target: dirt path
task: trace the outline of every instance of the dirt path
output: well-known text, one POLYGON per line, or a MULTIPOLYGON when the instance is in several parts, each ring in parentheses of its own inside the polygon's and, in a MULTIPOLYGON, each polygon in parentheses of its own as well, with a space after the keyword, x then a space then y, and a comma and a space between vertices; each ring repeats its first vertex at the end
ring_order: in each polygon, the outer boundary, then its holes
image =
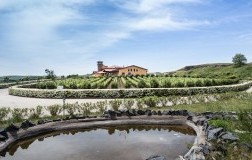
MULTIPOLYGON (((21 97, 13 96, 8 94, 8 89, 0 89, 0 108, 2 107, 21 108, 30 108, 38 106, 36 105, 47 106, 55 104, 63 104, 63 100, 61 99, 47 99, 33 98, 21 97)), ((74 103, 78 102, 79 103, 92 102, 94 103, 98 101, 104 101, 104 99, 68 99, 67 98, 66 103, 74 103)), ((107 100, 109 100, 108 98, 107 100)))

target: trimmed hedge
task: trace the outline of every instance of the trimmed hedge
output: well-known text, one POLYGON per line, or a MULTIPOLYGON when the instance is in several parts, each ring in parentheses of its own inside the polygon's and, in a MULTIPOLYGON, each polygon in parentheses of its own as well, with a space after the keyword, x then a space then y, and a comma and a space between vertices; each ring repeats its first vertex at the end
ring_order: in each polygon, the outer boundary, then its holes
POLYGON ((14 86, 9 89, 9 94, 12 95, 24 97, 47 98, 52 98, 56 99, 65 97, 66 98, 81 98, 79 99, 86 98, 135 98, 149 96, 165 96, 178 95, 182 96, 200 94, 225 93, 226 92, 243 91, 247 89, 252 85, 252 80, 251 82, 247 82, 240 84, 224 86, 202 87, 177 88, 154 88, 132 89, 74 89, 66 89, 62 91, 53 90, 45 89, 40 89, 18 88, 24 86, 14 86))
POLYGON ((13 85, 16 85, 16 83, 12 84, 14 83, 4 83, 0 84, 0 89, 8 88, 9 87, 13 85))

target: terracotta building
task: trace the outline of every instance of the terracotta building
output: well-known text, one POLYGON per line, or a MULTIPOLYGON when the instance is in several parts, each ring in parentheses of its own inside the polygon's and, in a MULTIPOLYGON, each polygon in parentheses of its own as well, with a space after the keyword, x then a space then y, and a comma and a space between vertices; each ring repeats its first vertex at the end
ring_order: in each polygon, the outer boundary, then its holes
POLYGON ((148 70, 144 68, 134 65, 129 66, 125 67, 117 66, 116 65, 112 66, 105 66, 102 61, 98 61, 97 64, 97 71, 95 71, 93 72, 93 76, 97 77, 106 76, 115 75, 113 76, 130 75, 146 75, 148 70))

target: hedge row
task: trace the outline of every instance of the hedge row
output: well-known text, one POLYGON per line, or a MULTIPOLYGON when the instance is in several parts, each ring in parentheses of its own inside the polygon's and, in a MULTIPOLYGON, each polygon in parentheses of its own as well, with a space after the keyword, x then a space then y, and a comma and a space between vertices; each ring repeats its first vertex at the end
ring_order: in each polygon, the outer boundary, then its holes
POLYGON ((54 98, 54 99, 66 97, 64 98, 81 98, 79 99, 86 98, 135 98, 149 96, 165 96, 178 95, 182 96, 199 94, 203 94, 222 93, 233 91, 243 91, 247 89, 251 86, 252 86, 252 81, 250 82, 243 83, 241 84, 225 86, 203 87, 180 88, 154 88, 132 89, 75 89, 77 90, 70 89, 66 89, 62 91, 43 89, 38 89, 18 88, 22 86, 14 86, 10 88, 9 89, 9 94, 12 95, 24 97, 47 98, 54 98))
POLYGON ((16 83, 15 84, 9 83, 4 83, 0 84, 0 89, 2 89, 10 87, 11 85, 15 85, 16 83))

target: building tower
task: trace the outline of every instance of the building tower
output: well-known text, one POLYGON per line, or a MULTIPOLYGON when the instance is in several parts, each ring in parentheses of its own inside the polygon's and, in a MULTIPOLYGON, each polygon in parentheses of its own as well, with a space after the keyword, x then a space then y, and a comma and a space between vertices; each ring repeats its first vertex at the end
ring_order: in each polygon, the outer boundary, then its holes
POLYGON ((103 65, 103 61, 97 61, 97 63, 98 71, 102 71, 103 65))

